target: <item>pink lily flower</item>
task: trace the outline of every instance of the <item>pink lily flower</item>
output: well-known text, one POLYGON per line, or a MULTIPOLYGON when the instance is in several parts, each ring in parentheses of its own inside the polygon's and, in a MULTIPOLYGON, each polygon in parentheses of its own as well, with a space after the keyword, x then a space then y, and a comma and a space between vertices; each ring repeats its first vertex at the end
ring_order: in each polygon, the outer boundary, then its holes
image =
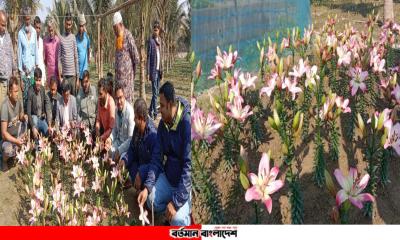
POLYGON ((212 68, 210 76, 209 75, 208 79, 216 80, 214 79, 221 79, 222 74, 222 70, 218 64, 216 62, 215 65, 213 69, 212 68))
POLYGON ((191 121, 192 122, 191 133, 192 140, 205 140, 209 143, 213 143, 213 136, 215 133, 222 125, 218 120, 213 113, 209 112, 206 119, 203 112, 203 111, 198 108, 192 108, 193 110, 191 121))
POLYGON ((389 129, 388 137, 384 145, 385 150, 386 149, 389 147, 391 147, 396 151, 397 155, 400 155, 400 123, 397 123, 389 129))
POLYGON ((361 180, 358 180, 358 174, 356 168, 350 168, 349 175, 345 177, 339 168, 334 171, 335 177, 339 184, 343 188, 336 194, 336 203, 339 207, 344 201, 348 200, 355 206, 360 209, 363 207, 363 202, 374 202, 375 200, 371 194, 367 193, 361 193, 366 187, 368 183, 370 176, 367 174, 362 177, 361 180))
POLYGON ((71 172, 74 178, 75 179, 80 178, 85 176, 85 175, 81 167, 77 165, 74 165, 73 167, 73 171, 71 172))
POLYGON ((249 73, 243 74, 245 73, 241 73, 239 77, 239 79, 241 83, 243 90, 250 87, 254 87, 252 88, 255 89, 255 81, 257 80, 257 76, 253 76, 249 73))
POLYGON ((224 52, 222 56, 217 55, 216 58, 216 62, 221 69, 227 70, 233 67, 237 59, 237 51, 233 52, 235 53, 228 53, 224 52))
POLYGON ((299 61, 299 65, 293 67, 293 72, 291 72, 290 71, 289 76, 292 76, 296 78, 300 78, 308 71, 309 67, 304 61, 305 60, 301 59, 299 61))
POLYGON ((73 186, 74 188, 74 194, 73 194, 74 196, 78 195, 78 197, 80 197, 80 193, 85 192, 85 188, 83 186, 83 178, 80 177, 76 179, 76 181, 73 186))
POLYGON ((341 46, 336 48, 338 57, 338 66, 345 65, 349 65, 351 61, 351 53, 347 48, 345 45, 341 46))
POLYGON ((272 211, 272 200, 270 195, 276 192, 283 187, 284 183, 280 180, 276 180, 277 176, 279 172, 279 167, 274 167, 270 169, 270 158, 269 154, 263 153, 262 157, 259 164, 258 175, 251 173, 249 175, 249 179, 253 186, 246 191, 245 198, 246 201, 249 202, 253 200, 261 200, 265 205, 269 213, 273 212, 272 211))
POLYGON ((385 67, 384 69, 385 63, 385 59, 380 59, 379 56, 376 56, 373 60, 373 71, 376 72, 386 72, 385 67))
POLYGON ((364 92, 365 92, 367 88, 365 83, 364 81, 368 76, 368 72, 366 71, 361 71, 363 70, 359 67, 354 67, 356 68, 351 67, 349 70, 349 74, 352 79, 350 82, 352 96, 353 96, 357 93, 358 89, 360 89, 364 92))
POLYGON ((288 38, 283 38, 282 41, 281 46, 281 50, 286 49, 284 48, 289 48, 290 44, 290 43, 288 38))
POLYGON ((267 56, 268 62, 273 62, 277 57, 277 55, 274 47, 269 46, 268 49, 267 56))
POLYGON ((119 174, 120 174, 119 169, 117 167, 113 167, 113 168, 111 172, 111 178, 118 178, 119 174))
POLYGON ((267 86, 262 88, 260 91, 260 98, 263 94, 267 94, 269 98, 271 96, 272 92, 275 88, 276 84, 276 80, 278 76, 278 74, 276 73, 274 73, 267 83, 267 86))
POLYGON ((334 47, 337 43, 337 39, 335 35, 333 34, 331 34, 327 36, 326 41, 326 45, 329 47, 334 47))
POLYGON ((101 186, 100 182, 101 183, 98 176, 96 174, 95 181, 92 181, 92 188, 90 188, 96 192, 100 191, 101 190, 101 186))
POLYGON ((345 113, 347 113, 351 112, 351 108, 349 106, 348 108, 349 100, 350 99, 343 99, 343 97, 339 97, 341 96, 337 97, 336 98, 335 102, 338 108, 343 109, 341 110, 345 113))
POLYGON ((306 75, 306 77, 305 86, 308 87, 311 85, 316 85, 316 80, 319 80, 320 78, 317 74, 317 70, 318 70, 316 65, 313 66, 307 70, 306 75))
POLYGON ((285 77, 285 79, 282 85, 282 89, 283 89, 287 88, 290 93, 291 91, 292 95, 292 100, 295 100, 296 96, 297 93, 302 92, 301 88, 297 87, 297 81, 295 80, 292 82, 289 78, 285 77))
POLYGON ((227 115, 243 123, 247 117, 253 114, 253 113, 254 112, 250 111, 250 107, 251 106, 247 105, 243 108, 242 106, 243 102, 243 98, 240 96, 235 96, 233 99, 233 104, 232 102, 228 102, 227 104, 227 108, 228 108, 230 112, 227 112, 227 115))
POLYGON ((43 210, 43 207, 41 207, 40 202, 36 200, 32 199, 31 198, 30 206, 31 204, 31 209, 29 210, 29 214, 31 214, 31 219, 30 217, 29 222, 32 226, 37 221, 40 215, 43 210))
POLYGON ((395 98, 396 102, 400 104, 400 87, 397 83, 396 86, 391 93, 394 97, 395 98))

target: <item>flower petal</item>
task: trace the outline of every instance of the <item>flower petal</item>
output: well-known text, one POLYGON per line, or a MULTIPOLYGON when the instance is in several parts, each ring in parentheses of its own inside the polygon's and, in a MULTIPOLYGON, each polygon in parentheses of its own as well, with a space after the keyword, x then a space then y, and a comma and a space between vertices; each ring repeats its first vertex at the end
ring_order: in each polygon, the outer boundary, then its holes
POLYGON ((253 173, 249 173, 248 175, 251 183, 253 184, 251 185, 256 185, 258 182, 258 177, 257 175, 253 173))
POLYGON ((364 190, 368 183, 370 177, 369 174, 364 175, 363 177, 358 184, 358 187, 360 193, 363 189, 364 190))
POLYGON ((280 180, 276 180, 278 181, 273 181, 269 183, 265 190, 269 195, 274 193, 279 190, 279 189, 283 187, 284 183, 280 180))
POLYGON ((261 160, 260 160, 258 172, 258 176, 263 178, 263 179, 269 176, 269 170, 270 172, 269 166, 270 158, 268 154, 264 153, 263 152, 262 156, 261 160))
POLYGON ((272 211, 272 200, 268 195, 267 198, 263 201, 269 213, 269 215, 272 211))
POLYGON ((348 190, 350 189, 347 189, 346 179, 347 178, 343 176, 343 174, 340 169, 336 169, 334 172, 335 177, 341 187, 346 190, 348 190))
POLYGON ((345 190, 341 189, 336 195, 336 202, 337 206, 339 206, 349 198, 349 197, 345 190))
POLYGON ((256 186, 252 186, 251 188, 247 189, 245 196, 245 200, 248 202, 252 201, 253 200, 260 200, 261 198, 259 191, 258 191, 256 186))

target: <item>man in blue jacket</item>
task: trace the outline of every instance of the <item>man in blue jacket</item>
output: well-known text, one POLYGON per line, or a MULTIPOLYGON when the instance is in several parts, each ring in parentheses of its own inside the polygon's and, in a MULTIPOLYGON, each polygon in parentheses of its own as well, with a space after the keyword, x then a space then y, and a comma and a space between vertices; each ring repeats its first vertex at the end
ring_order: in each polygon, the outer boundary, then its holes
POLYGON ((161 30, 159 22, 155 21, 153 25, 153 34, 148 43, 147 56, 147 77, 150 82, 151 80, 152 92, 152 97, 150 106, 149 110, 149 114, 151 118, 156 119, 157 115, 157 100, 159 88, 160 81, 162 77, 161 42, 160 35, 160 30, 161 30))
POLYGON ((131 181, 134 181, 134 187, 138 190, 142 190, 142 180, 146 178, 148 170, 152 155, 157 143, 157 132, 153 122, 148 116, 146 103, 143 98, 140 98, 135 101, 134 106, 134 117, 135 125, 133 133, 127 153, 122 158, 121 164, 125 164, 126 169, 128 170, 131 181))
POLYGON ((147 204, 150 209, 153 203, 155 212, 165 212, 166 217, 170 224, 176 226, 185 226, 190 225, 191 201, 191 137, 190 104, 184 99, 179 97, 175 97, 175 91, 173 86, 170 82, 166 82, 160 89, 160 110, 162 118, 159 124, 157 133, 158 143, 156 149, 153 153, 147 176, 144 182, 145 187, 138 197, 138 203, 142 206, 147 199, 147 204), (163 164, 165 157, 166 159, 165 164, 163 164))

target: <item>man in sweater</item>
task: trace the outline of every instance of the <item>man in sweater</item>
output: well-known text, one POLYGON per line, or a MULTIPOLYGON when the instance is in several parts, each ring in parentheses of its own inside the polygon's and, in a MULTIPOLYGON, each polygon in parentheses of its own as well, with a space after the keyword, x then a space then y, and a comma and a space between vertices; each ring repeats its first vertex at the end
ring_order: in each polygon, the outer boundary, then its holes
POLYGON ((159 124, 157 133, 158 143, 156 149, 153 153, 148 173, 144 183, 145 188, 141 191, 138 197, 138 203, 143 206, 146 201, 150 209, 153 203, 156 212, 165 212, 166 217, 171 225, 184 226, 190 225, 191 199, 191 129, 190 106, 186 100, 180 97, 176 97, 174 88, 171 82, 166 82, 160 89, 160 111, 162 119, 159 124), (164 157, 166 160, 164 164, 164 157))
POLYGON ((59 74, 60 83, 67 82, 71 85, 71 94, 76 96, 77 92, 79 89, 79 70, 77 48, 76 37, 72 33, 72 17, 70 13, 68 13, 65 18, 64 27, 65 25, 65 32, 60 38, 60 45, 58 51, 58 62, 59 66, 58 68, 59 74))

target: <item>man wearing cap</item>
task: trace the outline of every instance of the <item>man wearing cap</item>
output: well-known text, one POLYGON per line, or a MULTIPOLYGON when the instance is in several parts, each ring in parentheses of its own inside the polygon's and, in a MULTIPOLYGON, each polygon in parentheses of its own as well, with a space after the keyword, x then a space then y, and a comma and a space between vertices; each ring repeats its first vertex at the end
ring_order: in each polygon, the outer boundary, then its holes
POLYGON ((115 12, 113 19, 113 28, 116 38, 115 66, 115 80, 123 86, 125 98, 129 101, 132 105, 134 97, 134 85, 135 71, 136 65, 139 61, 139 57, 135 41, 131 33, 124 26, 122 21, 122 17, 120 12, 115 12))
POLYGON ((64 24, 65 28, 65 32, 60 38, 60 46, 58 52, 58 69, 60 82, 62 85, 64 81, 69 83, 71 87, 71 94, 75 97, 79 88, 79 70, 78 61, 77 44, 75 36, 72 33, 72 25, 73 23, 71 14, 67 12, 64 24))
POLYGON ((31 85, 32 85, 34 77, 34 70, 38 64, 38 56, 37 41, 36 32, 31 24, 30 7, 25 7, 22 12, 24 23, 19 31, 18 36, 18 69, 20 73, 22 81, 20 86, 23 93, 23 97, 24 107, 26 102, 28 90, 31 85))
POLYGON ((79 15, 79 28, 78 33, 76 36, 77 47, 79 66, 79 70, 80 76, 79 74, 80 83, 82 83, 83 75, 84 71, 89 69, 90 46, 90 40, 86 32, 86 22, 84 14, 79 15))
POLYGON ((46 79, 47 77, 47 85, 46 83, 47 88, 50 88, 50 81, 52 77, 56 78, 57 83, 58 88, 60 85, 58 77, 58 56, 57 56, 59 49, 60 44, 60 40, 59 38, 55 33, 55 28, 54 21, 52 18, 48 18, 47 23, 47 31, 48 33, 43 42, 44 48, 44 63, 46 67, 47 74, 46 79))

